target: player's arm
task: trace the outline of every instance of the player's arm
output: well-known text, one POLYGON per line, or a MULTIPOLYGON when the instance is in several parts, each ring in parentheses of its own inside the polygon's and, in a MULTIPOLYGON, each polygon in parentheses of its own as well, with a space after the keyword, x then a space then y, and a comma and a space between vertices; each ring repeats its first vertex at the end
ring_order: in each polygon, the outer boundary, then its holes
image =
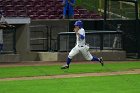
POLYGON ((77 32, 76 33, 79 37, 80 39, 84 39, 86 37, 84 35, 77 32))
POLYGON ((74 28, 75 33, 79 36, 80 39, 84 39, 85 37, 85 35, 81 33, 78 32, 78 28, 74 28))

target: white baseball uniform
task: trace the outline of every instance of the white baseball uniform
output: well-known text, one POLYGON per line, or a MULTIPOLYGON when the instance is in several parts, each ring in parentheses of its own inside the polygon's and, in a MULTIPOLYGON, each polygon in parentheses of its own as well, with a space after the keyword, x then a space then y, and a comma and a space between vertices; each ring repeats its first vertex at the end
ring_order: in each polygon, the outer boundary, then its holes
POLYGON ((68 56, 71 60, 76 54, 78 54, 80 51, 82 54, 86 59, 87 60, 92 60, 93 58, 94 57, 90 54, 89 50, 89 46, 87 44, 86 46, 85 37, 85 30, 82 28, 81 27, 78 31, 78 33, 84 37, 85 38, 82 38, 78 35, 76 33, 76 45, 70 52, 68 56))

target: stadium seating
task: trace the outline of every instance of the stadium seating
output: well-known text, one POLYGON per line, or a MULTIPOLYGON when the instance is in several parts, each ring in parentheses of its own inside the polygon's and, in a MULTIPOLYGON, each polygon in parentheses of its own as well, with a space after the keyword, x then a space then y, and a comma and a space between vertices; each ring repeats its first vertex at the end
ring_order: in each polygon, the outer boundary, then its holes
MULTIPOLYGON (((3 11, 5 16, 10 17, 29 17, 33 19, 60 19, 62 18, 63 10, 62 4, 62 0, 0 0, 0 10, 3 11)), ((75 10, 74 18, 77 19, 83 18, 87 19, 94 18, 101 18, 98 14, 94 12, 90 12, 86 9, 79 7, 75 7, 74 12, 75 10)))

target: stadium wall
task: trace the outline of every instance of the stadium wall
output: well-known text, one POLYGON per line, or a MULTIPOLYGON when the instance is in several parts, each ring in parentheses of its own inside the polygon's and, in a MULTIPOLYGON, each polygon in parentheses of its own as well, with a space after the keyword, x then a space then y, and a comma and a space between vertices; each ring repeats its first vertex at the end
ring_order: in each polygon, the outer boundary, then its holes
MULTIPOLYGON (((124 50, 128 53, 134 53, 138 52, 139 49, 140 51, 140 40, 139 35, 140 37, 140 20, 138 20, 138 23, 136 27, 136 20, 107 20, 107 22, 105 26, 105 29, 109 31, 112 30, 110 31, 115 30, 117 30, 117 25, 120 24, 121 24, 121 26, 120 30, 124 31, 123 32, 123 50, 124 50)), ((84 28, 87 30, 103 30, 104 21, 102 20, 83 20, 84 22, 84 28)), ((70 30, 68 31, 72 31, 73 23, 74 25, 74 20, 71 20, 69 24, 69 25, 70 30)))
MULTIPOLYGON (((49 35, 53 35, 51 36, 53 37, 48 39, 57 39, 57 35, 60 31, 61 32, 73 31, 73 23, 76 21, 74 20, 33 20, 29 25, 28 21, 27 23, 18 24, 20 23, 14 23, 17 29, 16 36, 16 43, 17 53, 19 57, 17 59, 20 61, 65 61, 64 57, 67 55, 67 52, 64 52, 65 56, 62 54, 61 53, 63 52, 55 52, 50 50, 48 51, 38 52, 40 51, 31 51, 30 42, 30 27, 33 26, 43 25, 48 26, 49 35)), ((137 52, 137 49, 139 49, 138 44, 140 43, 137 43, 139 38, 138 37, 140 33, 135 30, 140 29, 140 25, 136 26, 139 27, 136 29, 134 20, 109 20, 107 26, 106 24, 106 29, 109 30, 116 30, 117 23, 118 24, 122 24, 121 29, 124 33, 123 34, 124 37, 123 42, 123 49, 126 50, 122 52, 122 55, 119 54, 120 52, 115 54, 119 57, 112 55, 115 56, 111 58, 113 58, 117 57, 116 60, 125 60, 126 56, 125 51, 128 52, 137 52), (119 56, 120 55, 120 58, 119 56)), ((103 20, 83 20, 84 24, 84 28, 87 30, 103 30, 103 20)), ((107 51, 103 52, 104 51, 93 51, 94 54, 98 56, 102 55, 106 55, 107 51)), ((110 55, 114 54, 116 52, 112 51, 108 51, 110 55)), ((108 60, 112 60, 107 57, 104 59, 108 60)), ((50 48, 54 47, 52 46, 54 45, 50 46, 48 47, 50 48)), ((18 19, 17 22, 19 22, 18 19)), ((74 60, 76 60, 75 58, 74 60)), ((80 58, 79 60, 81 60, 80 58)))
MULTIPOLYGON (((73 24, 75 20, 35 20, 33 21, 32 21, 29 27, 29 28, 32 27, 38 27, 42 25, 43 26, 49 27, 48 28, 49 36, 52 35, 52 37, 51 38, 49 37, 48 39, 57 39, 57 34, 60 32, 64 32, 73 31, 73 24)), ((66 57, 68 53, 69 52, 55 52, 51 50, 47 51, 40 52, 38 51, 32 51, 28 50, 28 43, 27 46, 26 51, 22 52, 21 55, 21 60, 24 61, 65 61, 66 57)), ((125 60, 126 56, 125 51, 118 51, 120 52, 112 51, 90 51, 94 54, 98 56, 102 55, 103 56, 105 57, 105 60, 114 60, 112 59, 119 60, 125 60), (107 54, 112 55, 112 57, 108 57, 107 54)), ((87 30, 102 30, 103 26, 103 20, 83 20, 84 22, 84 28, 87 30)), ((84 60, 83 58, 79 58, 78 56, 73 60, 78 61, 84 60)), ((49 49, 53 47, 53 45, 52 45, 48 47, 50 48, 49 49)), ((30 28, 29 31, 30 32, 31 29, 30 28)), ((32 30, 36 30, 34 29, 32 29, 32 30)), ((29 34, 29 33, 25 33, 28 34, 29 34)), ((28 42, 30 41, 29 39, 28 42)))
MULTIPOLYGON (((16 33, 15 37, 16 35, 15 40, 16 38, 15 42, 16 40, 15 45, 16 43, 15 47, 16 45, 16 54, 12 53, 5 53, 0 55, 0 60, 1 58, 0 62, 20 62, 22 57, 21 54, 26 51, 26 52, 29 51, 30 51, 29 46, 29 33, 30 35, 29 30, 30 18, 20 17, 6 17, 6 22, 7 20, 8 24, 14 25, 16 29, 16 33)), ((10 42, 6 41, 8 42, 3 42, 9 44, 14 42, 10 42)), ((4 48, 9 48, 5 46, 4 46, 4 48)), ((10 39, 13 39, 9 37, 7 37, 10 39)))

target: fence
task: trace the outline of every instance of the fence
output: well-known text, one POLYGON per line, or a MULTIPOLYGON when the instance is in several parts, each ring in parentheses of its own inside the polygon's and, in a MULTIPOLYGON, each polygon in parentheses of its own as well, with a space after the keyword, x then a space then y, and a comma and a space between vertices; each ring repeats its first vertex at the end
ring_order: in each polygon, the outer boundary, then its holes
MULTIPOLYGON (((135 19, 135 13, 136 15, 135 10, 135 3, 134 2, 136 1, 132 0, 107 0, 108 1, 107 6, 107 15, 108 13, 107 18, 112 19, 135 19)), ((98 2, 99 2, 98 10, 103 16, 104 10, 104 2, 105 0, 99 0, 98 2)), ((138 11, 140 11, 140 9, 138 6, 138 11)), ((139 12, 138 17, 140 14, 139 12)))
MULTIPOLYGON (((86 44, 87 42, 90 46, 90 49, 103 50, 116 50, 120 49, 118 50, 122 49, 122 32, 120 31, 91 31, 93 32, 89 31, 91 32, 86 32, 86 44)), ((75 33, 73 32, 62 32, 58 34, 58 40, 57 38, 58 42, 57 40, 58 44, 58 51, 70 51, 75 45, 75 39, 76 41, 75 33)))
POLYGON ((47 25, 43 24, 45 25, 34 25, 30 26, 30 50, 33 51, 41 51, 45 52, 43 51, 48 51, 52 52, 53 51, 57 51, 57 34, 62 31, 66 31, 68 30, 67 26, 62 25, 61 27, 61 23, 59 27, 59 25, 47 25))
POLYGON ((45 25, 38 25, 36 26, 30 26, 30 49, 33 51, 47 51, 49 46, 48 45, 48 27, 45 25))
POLYGON ((3 51, 0 53, 4 54, 11 53, 16 53, 16 29, 14 28, 10 28, 6 27, 8 28, 0 28, 1 29, 3 29, 3 51))

